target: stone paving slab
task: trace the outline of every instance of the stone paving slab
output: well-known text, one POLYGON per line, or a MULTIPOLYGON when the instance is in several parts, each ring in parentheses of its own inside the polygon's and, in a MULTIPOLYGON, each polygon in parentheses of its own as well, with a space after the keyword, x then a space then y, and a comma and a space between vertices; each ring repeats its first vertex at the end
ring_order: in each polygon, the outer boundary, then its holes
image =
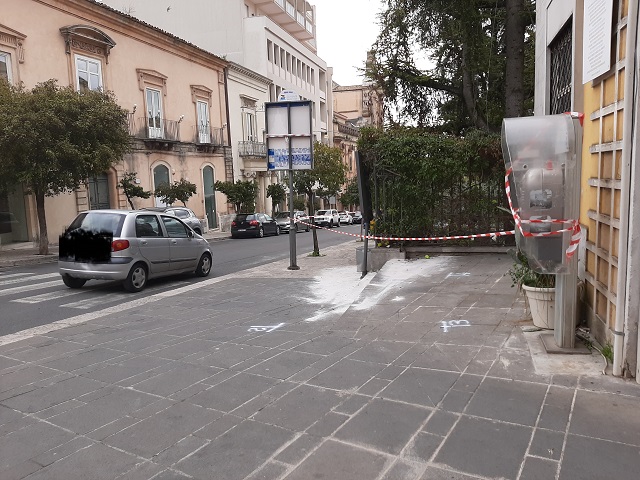
POLYGON ((287 271, 288 262, 278 262, 192 289, 180 290, 180 299, 169 296, 60 329, 0 346, 0 479, 143 479, 393 479, 541 479, 635 478, 640 468, 640 385, 600 375, 599 355, 590 363, 564 369, 540 356, 531 333, 523 333, 525 306, 504 276, 512 261, 505 255, 434 257, 429 260, 391 261, 378 274, 359 279, 352 244, 323 251, 325 258, 299 257, 300 271, 287 271), (256 293, 256 301, 246 301, 246 292, 256 293))

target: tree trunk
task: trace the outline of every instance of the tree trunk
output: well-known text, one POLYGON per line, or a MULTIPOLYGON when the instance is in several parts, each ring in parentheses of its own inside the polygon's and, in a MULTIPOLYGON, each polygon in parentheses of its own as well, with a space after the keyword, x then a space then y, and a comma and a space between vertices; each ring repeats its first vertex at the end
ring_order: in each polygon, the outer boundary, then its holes
MULTIPOLYGON (((311 223, 315 226, 315 218, 314 220, 315 209, 313 199, 313 192, 308 194, 310 219, 311 223)), ((320 256, 319 247, 316 228, 312 228, 313 242, 313 256, 320 256)))
POLYGON ((505 117, 519 117, 523 115, 524 101, 523 74, 524 68, 524 50, 526 25, 524 20, 524 0, 506 0, 505 39, 506 67, 505 65, 505 117))
POLYGON ((466 109, 474 125, 478 128, 485 131, 489 131, 490 128, 487 122, 480 113, 477 107, 476 94, 470 69, 468 65, 468 47, 464 44, 462 47, 462 98, 466 109))
POLYGON ((134 210, 135 210, 135 208, 132 202, 132 199, 128 196, 127 195, 127 200, 130 205, 131 209, 134 210))
POLYGON ((48 235, 46 222, 45 207, 45 196, 43 192, 37 190, 35 194, 37 213, 39 228, 39 255, 49 255, 48 244, 48 235))

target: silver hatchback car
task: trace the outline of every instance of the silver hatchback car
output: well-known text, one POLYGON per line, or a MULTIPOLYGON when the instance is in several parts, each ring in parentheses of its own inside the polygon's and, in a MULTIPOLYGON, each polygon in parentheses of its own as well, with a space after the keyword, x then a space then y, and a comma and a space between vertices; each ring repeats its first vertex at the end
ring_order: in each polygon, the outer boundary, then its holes
POLYGON ((123 281, 125 289, 132 292, 142 291, 149 279, 175 274, 190 272, 202 277, 208 276, 212 267, 212 255, 208 242, 175 216, 153 211, 93 210, 79 213, 60 239, 59 248, 59 271, 65 284, 70 288, 79 289, 90 279, 123 281))

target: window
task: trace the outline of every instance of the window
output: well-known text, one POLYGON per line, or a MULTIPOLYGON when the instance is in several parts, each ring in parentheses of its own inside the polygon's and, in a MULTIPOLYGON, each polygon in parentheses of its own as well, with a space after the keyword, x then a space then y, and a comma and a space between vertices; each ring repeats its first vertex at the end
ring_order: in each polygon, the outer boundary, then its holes
POLYGON ((269 62, 273 62, 273 45, 271 41, 269 40, 267 40, 267 54, 268 60, 269 62))
POLYGON ((149 138, 163 138, 164 136, 162 124, 162 109, 161 92, 158 90, 147 88, 146 91, 146 100, 147 116, 148 132, 149 138))
POLYGON ((198 100, 197 105, 198 136, 200 143, 205 144, 211 143, 211 136, 209 118, 209 106, 207 102, 198 100))
POLYGON ((76 89, 81 92, 89 90, 97 90, 102 88, 102 84, 101 61, 77 55, 75 56, 76 70, 76 89))
POLYGON ((257 135, 257 131, 256 116, 255 111, 245 110, 243 113, 244 141, 256 142, 258 140, 257 135))
POLYGON ((163 234, 161 229, 156 215, 139 215, 136 219, 135 223, 136 229, 136 235, 138 238, 143 237, 162 237, 163 234))
POLYGON ((13 80, 12 77, 11 58, 10 54, 4 52, 0 52, 0 77, 6 80, 11 84, 13 80))
POLYGON ((572 23, 570 20, 549 46, 551 68, 550 75, 550 114, 558 114, 571 111, 572 89, 571 85, 572 79, 572 23))
POLYGON ((168 234, 172 238, 188 238, 188 232, 187 227, 175 218, 163 216, 162 215, 162 219, 168 234))

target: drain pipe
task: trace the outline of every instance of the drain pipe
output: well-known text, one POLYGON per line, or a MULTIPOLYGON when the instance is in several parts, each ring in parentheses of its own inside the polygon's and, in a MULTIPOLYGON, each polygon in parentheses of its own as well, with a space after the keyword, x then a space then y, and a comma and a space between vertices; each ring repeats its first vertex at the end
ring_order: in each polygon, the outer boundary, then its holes
POLYGON ((624 345, 625 341, 625 322, 627 315, 627 271, 629 244, 630 240, 628 219, 631 213, 630 203, 632 186, 631 182, 632 170, 631 172, 632 149, 635 125, 634 124, 634 110, 637 106, 635 99, 636 67, 636 50, 638 19, 638 2, 630 2, 628 8, 627 35, 625 75, 623 145, 621 164, 620 228, 619 234, 620 242, 617 282, 618 290, 616 302, 616 314, 613 333, 614 337, 613 354, 613 376, 623 376, 626 361, 624 345))

